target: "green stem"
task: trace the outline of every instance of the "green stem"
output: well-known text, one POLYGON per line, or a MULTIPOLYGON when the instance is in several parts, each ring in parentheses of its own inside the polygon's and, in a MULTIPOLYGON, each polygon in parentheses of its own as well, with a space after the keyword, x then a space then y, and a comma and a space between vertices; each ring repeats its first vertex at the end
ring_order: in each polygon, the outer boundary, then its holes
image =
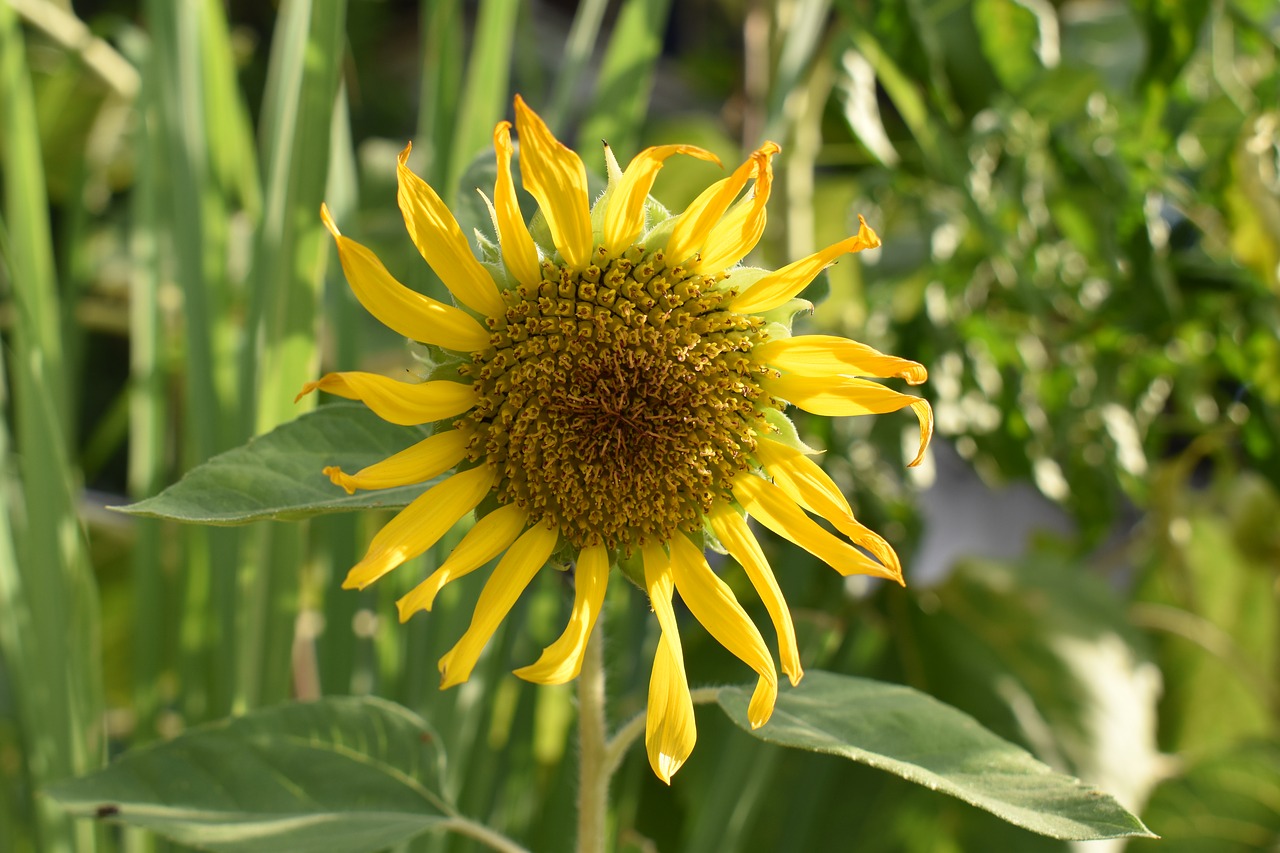
POLYGON ((598 621, 588 641, 578 682, 579 714, 579 777, 577 853, 605 853, 608 788, 612 770, 607 761, 605 706, 605 673, 603 663, 603 629, 598 621))
POLYGON ((531 853, 527 849, 486 826, 461 816, 455 816, 441 823, 440 828, 472 838, 501 853, 531 853))

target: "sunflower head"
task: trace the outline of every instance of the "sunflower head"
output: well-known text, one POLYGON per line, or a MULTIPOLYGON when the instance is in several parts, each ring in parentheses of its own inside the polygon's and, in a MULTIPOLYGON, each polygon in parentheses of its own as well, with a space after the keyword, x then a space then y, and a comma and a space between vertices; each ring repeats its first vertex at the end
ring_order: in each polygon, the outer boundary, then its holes
POLYGON ((433 189, 407 169, 408 147, 399 157, 399 204, 412 240, 457 302, 448 305, 404 288, 365 247, 341 235, 326 210, 321 213, 337 244, 344 271, 359 301, 390 328, 443 353, 443 366, 424 382, 408 383, 366 373, 331 373, 305 386, 361 401, 395 424, 442 424, 430 438, 353 475, 331 467, 324 472, 348 492, 420 483, 452 470, 380 530, 343 586, 361 588, 426 550, 471 511, 486 507, 450 555, 430 576, 398 602, 401 619, 431 607, 442 585, 501 557, 486 583, 468 631, 440 661, 443 687, 465 682, 496 627, 540 568, 557 555, 574 565, 575 599, 565 633, 517 676, 547 684, 575 678, 613 567, 624 561, 648 595, 661 629, 651 679, 646 741, 653 769, 666 782, 689 755, 696 735, 672 598, 678 592, 695 619, 759 675, 749 714, 755 726, 768 721, 778 689, 773 657, 727 584, 709 568, 701 547, 712 536, 737 560, 766 606, 778 637, 781 668, 795 684, 802 674, 790 615, 747 516, 806 549, 840 572, 903 580, 898 559, 886 541, 856 521, 849 503, 799 442, 783 411, 790 404, 820 415, 847 416, 913 409, 921 424, 919 462, 933 427, 929 404, 867 378, 899 377, 914 385, 925 379, 924 367, 840 337, 791 335, 789 318, 809 305, 796 297, 823 268, 845 254, 880 245, 861 217, 857 234, 776 271, 738 266, 763 235, 776 145, 768 142, 674 217, 647 197, 662 163, 675 154, 719 162, 703 149, 678 144, 645 149, 623 171, 606 145, 607 191, 591 206, 583 164, 518 96, 514 109, 524 189, 536 200, 544 227, 530 229, 520 209, 511 170, 511 124, 499 123, 493 137, 498 170, 490 206, 498 241, 483 261, 475 258, 457 222, 433 189), (839 536, 816 523, 811 516, 827 519, 839 536))

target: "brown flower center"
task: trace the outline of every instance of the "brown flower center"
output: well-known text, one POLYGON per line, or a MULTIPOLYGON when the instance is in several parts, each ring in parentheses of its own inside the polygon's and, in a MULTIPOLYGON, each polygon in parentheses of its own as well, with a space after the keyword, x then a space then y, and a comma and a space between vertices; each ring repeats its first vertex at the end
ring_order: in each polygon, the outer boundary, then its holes
POLYGON ((500 472, 497 500, 527 508, 533 521, 553 522, 575 548, 603 542, 609 548, 642 544, 652 536, 663 542, 677 529, 696 530, 714 501, 729 499, 733 477, 755 449, 754 432, 762 416, 755 402, 764 396, 756 381, 762 370, 747 356, 753 344, 763 339, 761 319, 720 309, 727 294, 715 288, 716 281, 666 266, 662 252, 634 248, 607 263, 602 249, 595 250, 598 261, 581 274, 544 261, 541 282, 504 291, 507 308, 504 317, 488 319, 493 344, 465 372, 474 376, 481 402, 466 416, 476 434, 469 454, 473 462, 483 458, 500 472))

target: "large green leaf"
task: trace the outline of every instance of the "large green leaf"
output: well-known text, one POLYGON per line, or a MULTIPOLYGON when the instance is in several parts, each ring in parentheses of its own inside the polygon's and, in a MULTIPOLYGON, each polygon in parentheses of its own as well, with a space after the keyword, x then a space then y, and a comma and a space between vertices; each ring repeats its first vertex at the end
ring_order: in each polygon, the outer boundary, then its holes
POLYGON ((399 706, 373 697, 335 697, 312 703, 294 703, 194 729, 174 739, 132 751, 101 771, 54 785, 49 794, 73 815, 118 821, 152 830, 180 842, 226 853, 323 850, 327 853, 371 851, 404 842, 451 819, 453 811, 440 792, 444 758, 437 736, 425 722, 399 706))
POLYGON ((339 403, 319 408, 192 469, 177 483, 155 496, 119 509, 137 515, 208 524, 225 525, 268 519, 297 519, 325 513, 371 508, 396 508, 406 505, 434 482, 348 495, 321 473, 325 466, 336 465, 351 473, 408 447, 428 434, 427 430, 386 424, 359 403, 339 403))
POLYGON ((842 756, 888 772, 975 805, 1021 827, 1059 839, 1078 840, 1151 835, 1142 823, 1109 796, 1071 777, 1057 773, 1020 748, 992 734, 967 715, 909 687, 811 670, 800 687, 781 693, 769 724, 752 732, 747 716, 750 688, 727 688, 720 691, 717 701, 735 723, 758 739, 779 745, 842 756))

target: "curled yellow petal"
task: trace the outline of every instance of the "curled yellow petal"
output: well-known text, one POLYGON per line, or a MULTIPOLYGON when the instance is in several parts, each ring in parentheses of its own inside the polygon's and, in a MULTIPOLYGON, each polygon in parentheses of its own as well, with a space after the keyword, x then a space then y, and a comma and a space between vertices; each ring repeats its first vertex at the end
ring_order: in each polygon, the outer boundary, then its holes
POLYGON ((508 268, 517 281, 526 284, 536 284, 541 278, 537 248, 528 229, 518 203, 511 167, 513 148, 510 135, 511 122, 503 121, 496 126, 493 136, 497 165, 497 176, 494 193, 494 207, 503 258, 508 268))
POLYGON ((486 465, 455 474, 422 494, 401 511, 374 537, 364 558, 350 570, 342 585, 344 589, 362 589, 406 561, 420 555, 433 545, 464 515, 474 509, 491 490, 495 480, 495 473, 486 465))
POLYGON ((645 579, 651 603, 662 630, 651 673, 647 706, 645 739, 646 751, 653 771, 667 785, 692 752, 696 741, 696 729, 692 699, 689 690, 672 600, 673 584, 668 558, 660 546, 652 543, 642 548, 645 579))
POLYGON ((371 250, 340 234, 326 206, 321 206, 321 219, 336 241, 340 261, 349 284, 358 301, 385 326, 410 339, 460 352, 473 352, 489 346, 489 332, 464 311, 418 293, 406 287, 394 278, 371 250))
POLYGON ((815 375, 784 374, 780 377, 766 376, 761 378, 760 385, 769 394, 783 399, 811 413, 824 416, 853 416, 890 413, 909 406, 916 415, 920 426, 920 440, 917 454, 909 466, 918 465, 922 460, 933 430, 933 416, 930 404, 922 398, 901 393, 873 381, 837 374, 815 375))
POLYGON ((431 187, 408 168, 407 162, 412 147, 408 144, 398 157, 398 201, 408 232, 423 258, 427 262, 458 301, 484 316, 501 316, 505 309, 496 285, 490 275, 474 256, 463 232, 447 206, 431 187))
POLYGON ((391 423, 408 426, 419 425, 453 417, 473 407, 479 398, 473 385, 442 380, 419 383, 406 383, 381 375, 362 372, 341 372, 327 374, 319 379, 307 383, 295 398, 295 402, 316 389, 345 398, 363 402, 378 416, 391 423))
POLYGON ((760 313, 781 306, 801 292, 821 271, 842 255, 880 246, 880 239, 866 224, 864 219, 859 215, 859 230, 857 234, 763 277, 727 303, 728 308, 739 313, 760 313))
POLYGON ((798 545, 824 561, 842 575, 862 574, 891 579, 902 583, 901 575, 873 560, 851 545, 828 532, 807 516, 801 508, 777 486, 753 475, 741 474, 733 478, 733 493, 735 498, 751 515, 779 535, 798 545))
POLYGON ((692 614, 720 644, 757 672, 759 679, 748 709, 748 717, 752 728, 758 728, 767 722, 772 713, 777 695, 777 679, 773 660, 760 634, 730 588, 710 568, 702 552, 682 534, 677 533, 669 542, 671 571, 676 589, 692 614))
POLYGON ((441 690, 467 681, 484 647, 531 580, 544 565, 554 549, 559 536, 559 530, 540 524, 525 531, 507 551, 486 583, 477 602, 470 625, 456 645, 439 660, 439 669, 442 675, 441 690))
POLYGON ((603 244, 610 257, 615 257, 627 249, 642 232, 645 222, 644 206, 658 172, 666 159, 676 154, 685 154, 720 165, 718 158, 710 152, 696 146, 675 144, 646 148, 634 157, 613 189, 605 214, 603 226, 603 244))
POLYGON ((717 504, 711 509, 708 519, 712 530, 729 553, 743 568, 770 616, 779 640, 780 666, 793 686, 799 683, 803 675, 792 617, 775 576, 756 538, 742 516, 725 504, 717 504))
POLYGON ((557 140, 539 116, 517 95, 515 99, 516 125, 521 145, 521 171, 524 187, 533 195, 545 217, 555 245, 567 265, 578 270, 585 270, 589 264, 593 245, 585 167, 577 154, 557 140))
POLYGON ((498 508, 477 521, 442 564, 425 580, 396 602, 400 621, 405 622, 418 610, 430 610, 439 591, 449 582, 472 572, 507 550, 525 528, 528 520, 528 513, 513 503, 498 508))
POLYGON ((775 152, 778 146, 768 142, 727 177, 704 190, 680 215, 663 250, 669 266, 681 264, 703 248, 712 230, 749 180, 758 170, 758 155, 771 147, 775 152))
POLYGON ((867 345, 841 337, 824 335, 807 335, 769 340, 754 346, 751 352, 752 360, 783 372, 804 375, 819 375, 842 374, 883 378, 896 377, 905 379, 909 384, 918 385, 927 380, 927 372, 922 364, 882 353, 867 345))
POLYGON ((902 568, 896 552, 881 536, 857 521, 847 500, 827 474, 811 459, 800 451, 765 436, 757 436, 756 457, 777 486, 799 505, 811 512, 825 518, 855 543, 867 550, 894 573, 901 576, 902 568))
POLYGON ((561 636, 552 644, 544 649, 538 661, 531 665, 515 670, 514 674, 523 679, 541 684, 561 684, 576 678, 580 671, 584 654, 594 625, 603 605, 610 568, 608 550, 602 545, 594 545, 580 551, 574 570, 575 597, 569 622, 561 636))
POLYGON ((685 265, 690 272, 712 274, 720 272, 736 264, 754 248, 763 234, 767 220, 767 205, 773 176, 771 157, 780 150, 776 144, 767 143, 751 156, 756 162, 756 179, 751 195, 738 202, 710 232, 703 249, 696 261, 685 265))
POLYGON ((336 466, 325 467, 323 471, 333 483, 345 489, 348 494, 354 494, 356 489, 381 489, 424 482, 451 468, 464 458, 467 444, 472 434, 470 429, 451 429, 433 435, 391 456, 352 475, 345 474, 336 466))

